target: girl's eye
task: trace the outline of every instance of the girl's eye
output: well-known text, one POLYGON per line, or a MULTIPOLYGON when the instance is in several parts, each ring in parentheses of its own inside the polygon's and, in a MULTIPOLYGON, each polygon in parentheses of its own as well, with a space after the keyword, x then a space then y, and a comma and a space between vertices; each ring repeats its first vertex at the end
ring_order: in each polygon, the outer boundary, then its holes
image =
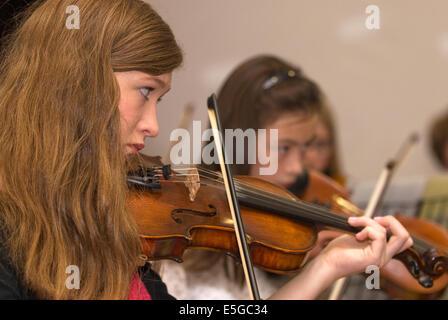
POLYGON ((153 88, 149 87, 143 87, 145 88, 141 88, 140 90, 143 96, 147 99, 148 99, 149 93, 154 90, 153 88))
POLYGON ((288 152, 289 148, 289 146, 279 146, 279 151, 280 153, 284 153, 288 152))

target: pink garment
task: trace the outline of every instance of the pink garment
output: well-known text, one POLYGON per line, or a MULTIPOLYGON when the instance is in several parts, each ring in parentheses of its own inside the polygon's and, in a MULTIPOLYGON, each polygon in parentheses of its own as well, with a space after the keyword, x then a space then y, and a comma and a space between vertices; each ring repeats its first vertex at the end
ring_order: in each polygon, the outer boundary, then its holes
POLYGON ((140 277, 138 273, 135 273, 131 283, 129 296, 129 300, 151 300, 151 297, 140 277))

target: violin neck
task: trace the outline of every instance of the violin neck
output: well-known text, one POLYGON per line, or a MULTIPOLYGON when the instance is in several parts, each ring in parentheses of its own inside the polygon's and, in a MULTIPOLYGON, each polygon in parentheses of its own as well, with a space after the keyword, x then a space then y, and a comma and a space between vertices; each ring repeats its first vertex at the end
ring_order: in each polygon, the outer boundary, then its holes
MULTIPOLYGON (((357 233, 363 229, 359 227, 353 227, 349 225, 346 218, 338 215, 326 208, 318 205, 305 202, 298 200, 289 199, 281 197, 249 187, 236 184, 237 192, 237 196, 240 203, 247 206, 269 211, 287 217, 323 226, 335 228, 344 231, 352 233, 357 233)), ((433 246, 429 244, 425 241, 415 236, 411 236, 414 242, 414 248, 421 254, 425 252, 433 246)), ((392 236, 388 232, 387 236, 388 240, 392 236)))
POLYGON ((246 186, 242 187, 236 185, 238 201, 243 205, 269 211, 290 218, 311 223, 334 228, 352 233, 358 233, 363 228, 353 227, 347 223, 347 218, 340 216, 321 206, 308 203, 298 200, 289 199, 264 192, 246 186))

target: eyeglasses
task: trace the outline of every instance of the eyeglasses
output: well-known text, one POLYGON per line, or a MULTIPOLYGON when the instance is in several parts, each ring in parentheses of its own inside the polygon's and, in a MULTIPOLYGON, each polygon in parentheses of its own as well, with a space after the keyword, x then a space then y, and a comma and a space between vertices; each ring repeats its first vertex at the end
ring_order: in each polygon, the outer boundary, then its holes
POLYGON ((322 152, 330 150, 332 146, 332 144, 330 141, 316 140, 315 139, 308 147, 308 149, 314 149, 315 151, 322 152))

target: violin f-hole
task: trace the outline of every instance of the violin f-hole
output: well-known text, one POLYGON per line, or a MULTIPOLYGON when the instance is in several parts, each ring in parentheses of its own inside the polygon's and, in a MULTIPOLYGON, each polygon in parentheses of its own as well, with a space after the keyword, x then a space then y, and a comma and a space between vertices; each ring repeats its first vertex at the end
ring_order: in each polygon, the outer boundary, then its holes
POLYGON ((184 223, 182 219, 177 216, 180 214, 186 214, 199 216, 206 217, 212 217, 216 215, 217 211, 216 207, 210 204, 207 206, 213 210, 209 212, 203 212, 194 210, 186 209, 176 209, 171 212, 171 216, 174 221, 179 224, 180 224, 184 223))

